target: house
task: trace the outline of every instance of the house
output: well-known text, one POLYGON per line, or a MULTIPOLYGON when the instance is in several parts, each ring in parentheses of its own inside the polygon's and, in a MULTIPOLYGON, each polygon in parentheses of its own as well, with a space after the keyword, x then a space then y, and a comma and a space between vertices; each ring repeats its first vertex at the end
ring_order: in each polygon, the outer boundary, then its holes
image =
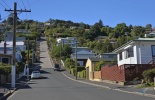
MULTIPOLYGON (((23 41, 27 40, 26 39, 25 37, 16 37, 16 42, 23 41)), ((13 41, 13 38, 11 37, 5 37, 5 40, 3 41, 13 41)))
POLYGON ((112 66, 108 65, 102 66, 101 71, 101 79, 104 80, 109 80, 119 82, 127 82, 132 81, 136 78, 142 79, 143 77, 142 75, 143 71, 150 69, 155 68, 155 38, 140 38, 138 39, 132 40, 128 42, 120 47, 114 50, 113 53, 117 53, 117 64, 112 66))
MULTIPOLYGON (((13 52, 12 48, 13 50, 13 45, 11 44, 7 44, 6 42, 2 42, 1 44, 0 42, 0 54, 3 54, 12 55, 12 50, 13 52)), ((21 47, 22 45, 21 46, 17 44, 16 47, 16 58, 18 62, 21 62, 22 60, 21 49, 25 50, 23 49, 25 48, 21 47)))
POLYGON ((98 63, 101 59, 102 58, 98 58, 92 57, 94 58, 89 57, 87 60, 86 65, 86 79, 91 80, 97 79, 101 79, 101 72, 100 71, 96 71, 95 68, 96 63, 98 63))
MULTIPOLYGON (((83 50, 82 50, 78 52, 77 53, 77 63, 81 66, 85 66, 86 62, 89 57, 91 57, 95 58, 96 56, 96 54, 95 53, 83 50)), ((76 58, 76 53, 72 53, 71 56, 71 57, 74 61, 76 58)))
POLYGON ((118 60, 117 59, 117 54, 115 53, 104 53, 97 55, 98 58, 102 58, 106 61, 118 60))
POLYGON ((90 48, 86 47, 72 47, 72 53, 75 53, 75 48, 77 51, 78 52, 82 50, 89 51, 92 51, 88 49, 90 48))
POLYGON ((154 64, 155 50, 155 38, 140 38, 135 40, 129 41, 129 42, 114 50, 113 53, 117 53, 118 65, 119 66, 125 64, 148 64, 153 62, 154 64))
POLYGON ((145 36, 146 38, 151 37, 155 37, 155 31, 150 32, 149 34, 145 34, 145 36))
POLYGON ((102 58, 104 61, 105 62, 111 62, 117 60, 117 54, 115 53, 103 53, 99 55, 98 54, 97 58, 88 58, 86 64, 86 78, 90 80, 99 79, 101 79, 101 71, 96 71, 96 63, 98 63, 102 58))
POLYGON ((76 45, 77 44, 78 44, 76 37, 67 37, 65 38, 58 38, 57 41, 57 46, 60 45, 67 44, 71 46, 71 47, 75 47, 76 45))

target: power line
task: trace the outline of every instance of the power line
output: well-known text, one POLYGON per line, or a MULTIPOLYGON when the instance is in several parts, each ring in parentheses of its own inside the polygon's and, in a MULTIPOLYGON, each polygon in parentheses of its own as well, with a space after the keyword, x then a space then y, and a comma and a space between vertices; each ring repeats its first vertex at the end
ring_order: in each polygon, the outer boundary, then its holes
POLYGON ((18 3, 18 4, 20 8, 21 9, 22 9, 18 1, 18 0, 15 1, 18 3))
POLYGON ((26 8, 26 7, 23 1, 24 0, 21 0, 24 7, 25 10, 26 8))
POLYGON ((6 7, 4 5, 0 3, 4 8, 6 7))
POLYGON ((4 1, 2 0, 4 4, 10 8, 11 9, 9 5, 4 1))
POLYGON ((40 0, 37 0, 33 2, 30 6, 31 6, 39 1, 40 0))
MULTIPOLYGON (((27 0, 29 8, 31 9, 30 3, 29 0, 27 0)), ((32 20, 32 13, 30 11, 31 18, 32 20)))

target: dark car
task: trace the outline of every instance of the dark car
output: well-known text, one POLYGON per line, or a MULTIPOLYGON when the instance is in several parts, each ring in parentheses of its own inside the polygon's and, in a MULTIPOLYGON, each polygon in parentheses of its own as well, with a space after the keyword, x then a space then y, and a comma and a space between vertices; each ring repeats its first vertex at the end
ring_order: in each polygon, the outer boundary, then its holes
POLYGON ((33 70, 36 71, 40 71, 40 67, 38 66, 34 66, 33 70))
POLYGON ((60 71, 61 69, 59 65, 60 64, 54 64, 54 71, 60 71))

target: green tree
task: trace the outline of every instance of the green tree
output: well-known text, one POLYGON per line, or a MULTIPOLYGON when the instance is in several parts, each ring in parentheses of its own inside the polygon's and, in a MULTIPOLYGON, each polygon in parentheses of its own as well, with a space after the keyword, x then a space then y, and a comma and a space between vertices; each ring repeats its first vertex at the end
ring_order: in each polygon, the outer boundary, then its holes
POLYGON ((105 63, 103 58, 98 62, 97 62, 95 67, 95 71, 100 71, 103 64, 105 63))

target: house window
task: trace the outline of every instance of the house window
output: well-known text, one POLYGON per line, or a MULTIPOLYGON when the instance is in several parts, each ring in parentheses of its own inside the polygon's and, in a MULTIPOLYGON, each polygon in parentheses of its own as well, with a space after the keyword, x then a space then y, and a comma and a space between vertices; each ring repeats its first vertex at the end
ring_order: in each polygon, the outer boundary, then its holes
POLYGON ((134 47, 131 47, 126 50, 125 58, 134 57, 133 48, 134 47))
POLYGON ((155 57, 155 45, 152 45, 152 56, 155 57))
POLYGON ((122 60, 122 53, 123 52, 119 53, 119 60, 122 60))
POLYGON ((8 64, 9 62, 9 58, 2 58, 2 63, 4 63, 8 64))

